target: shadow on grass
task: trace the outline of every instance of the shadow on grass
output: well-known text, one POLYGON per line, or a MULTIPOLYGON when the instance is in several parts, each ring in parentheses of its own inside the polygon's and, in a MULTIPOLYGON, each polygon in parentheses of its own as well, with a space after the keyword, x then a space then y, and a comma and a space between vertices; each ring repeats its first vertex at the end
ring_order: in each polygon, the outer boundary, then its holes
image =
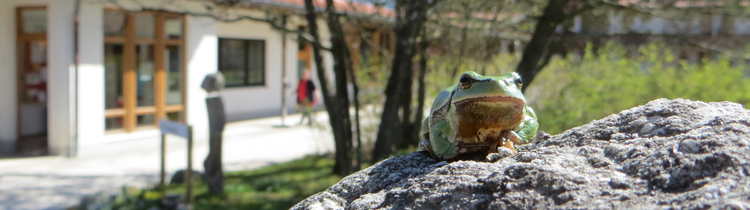
POLYGON ((325 156, 311 156, 301 159, 286 163, 277 164, 256 170, 249 171, 233 172, 229 172, 225 174, 225 178, 235 178, 240 177, 244 179, 255 179, 259 177, 264 177, 281 174, 290 173, 304 172, 314 170, 320 170, 325 169, 330 172, 331 168, 329 167, 333 167, 333 161, 326 161, 326 159, 331 159, 325 156))
POLYGON ((197 195, 195 209, 288 209, 300 201, 318 192, 323 191, 340 180, 342 178, 330 173, 335 161, 330 156, 309 156, 304 158, 284 163, 277 164, 255 170, 225 173, 225 193, 218 195, 208 194, 206 186, 199 182, 196 186, 195 191, 197 195))
MULTIPOLYGON (((323 191, 340 180, 342 178, 332 174, 331 170, 335 162, 332 157, 324 156, 309 156, 303 158, 254 170, 225 173, 225 193, 217 195, 208 193, 208 188, 201 180, 197 179, 194 184, 195 204, 194 209, 288 209, 302 200, 316 193, 323 191)), ((157 208, 163 196, 158 187, 154 187, 138 191, 138 195, 128 196, 120 201, 108 201, 109 209, 146 209, 157 208)), ((167 196, 185 195, 185 184, 171 184, 166 187, 167 196)))

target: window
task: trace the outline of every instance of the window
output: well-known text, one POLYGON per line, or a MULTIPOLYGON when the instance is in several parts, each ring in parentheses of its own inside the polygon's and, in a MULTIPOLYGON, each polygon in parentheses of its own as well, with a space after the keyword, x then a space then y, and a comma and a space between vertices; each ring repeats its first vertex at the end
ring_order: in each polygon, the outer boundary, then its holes
POLYGON ((219 38, 218 68, 225 78, 225 83, 227 87, 250 86, 261 86, 265 85, 265 42, 261 40, 230 39, 225 38, 219 38))
POLYGON ((105 106, 105 129, 109 131, 119 130, 128 132, 143 128, 154 128, 159 119, 166 118, 173 120, 183 120, 184 104, 183 42, 184 32, 182 15, 163 12, 147 11, 134 13, 116 10, 104 10, 104 30, 105 42, 104 46, 105 88, 104 102, 105 106))

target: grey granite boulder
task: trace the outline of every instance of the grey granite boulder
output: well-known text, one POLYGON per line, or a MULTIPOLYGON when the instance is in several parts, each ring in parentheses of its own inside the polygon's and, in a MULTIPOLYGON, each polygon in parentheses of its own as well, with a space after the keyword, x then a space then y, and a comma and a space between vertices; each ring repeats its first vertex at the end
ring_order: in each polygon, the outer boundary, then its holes
POLYGON ((520 148, 518 155, 491 161, 461 161, 449 162, 432 160, 424 151, 388 159, 347 177, 325 191, 314 195, 296 205, 291 209, 750 209, 750 111, 735 103, 724 102, 710 103, 679 99, 671 100, 660 99, 563 132, 556 136, 540 133, 537 137, 537 142, 520 148))

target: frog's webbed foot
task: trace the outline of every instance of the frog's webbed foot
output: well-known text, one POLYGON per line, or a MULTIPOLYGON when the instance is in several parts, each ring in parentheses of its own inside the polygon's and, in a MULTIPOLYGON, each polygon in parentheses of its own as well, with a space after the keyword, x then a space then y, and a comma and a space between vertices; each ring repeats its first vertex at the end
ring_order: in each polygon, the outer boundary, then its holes
POLYGON ((512 156, 517 154, 514 146, 514 142, 519 141, 515 138, 520 138, 515 132, 511 131, 502 131, 498 136, 492 143, 489 150, 487 155, 486 160, 493 162, 506 157, 512 156))
POLYGON ((513 146, 523 140, 522 139, 516 132, 512 131, 502 131, 499 138, 498 139, 491 148, 490 154, 491 153, 496 153, 500 151, 499 147, 504 147, 508 149, 512 152, 513 156, 517 154, 515 147, 513 146))

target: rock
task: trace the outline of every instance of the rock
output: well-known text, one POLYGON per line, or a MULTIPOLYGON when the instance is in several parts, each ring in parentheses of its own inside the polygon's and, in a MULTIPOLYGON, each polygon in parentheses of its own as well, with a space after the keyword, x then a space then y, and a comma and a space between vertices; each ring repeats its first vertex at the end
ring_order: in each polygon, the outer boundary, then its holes
MULTIPOLYGON (((186 170, 182 169, 174 173, 170 180, 170 184, 179 184, 184 183, 185 179, 185 174, 186 170)), ((196 170, 193 170, 193 175, 192 173, 193 179, 194 180, 204 180, 205 182, 205 178, 204 174, 196 170)))
POLYGON ((681 99, 673 100, 660 99, 569 130, 519 150, 517 155, 498 159, 493 162, 465 161, 446 162, 434 160, 425 152, 417 152, 388 159, 344 178, 333 186, 298 203, 293 209, 746 209, 750 208, 750 111, 735 103, 726 102, 708 103, 681 99))

